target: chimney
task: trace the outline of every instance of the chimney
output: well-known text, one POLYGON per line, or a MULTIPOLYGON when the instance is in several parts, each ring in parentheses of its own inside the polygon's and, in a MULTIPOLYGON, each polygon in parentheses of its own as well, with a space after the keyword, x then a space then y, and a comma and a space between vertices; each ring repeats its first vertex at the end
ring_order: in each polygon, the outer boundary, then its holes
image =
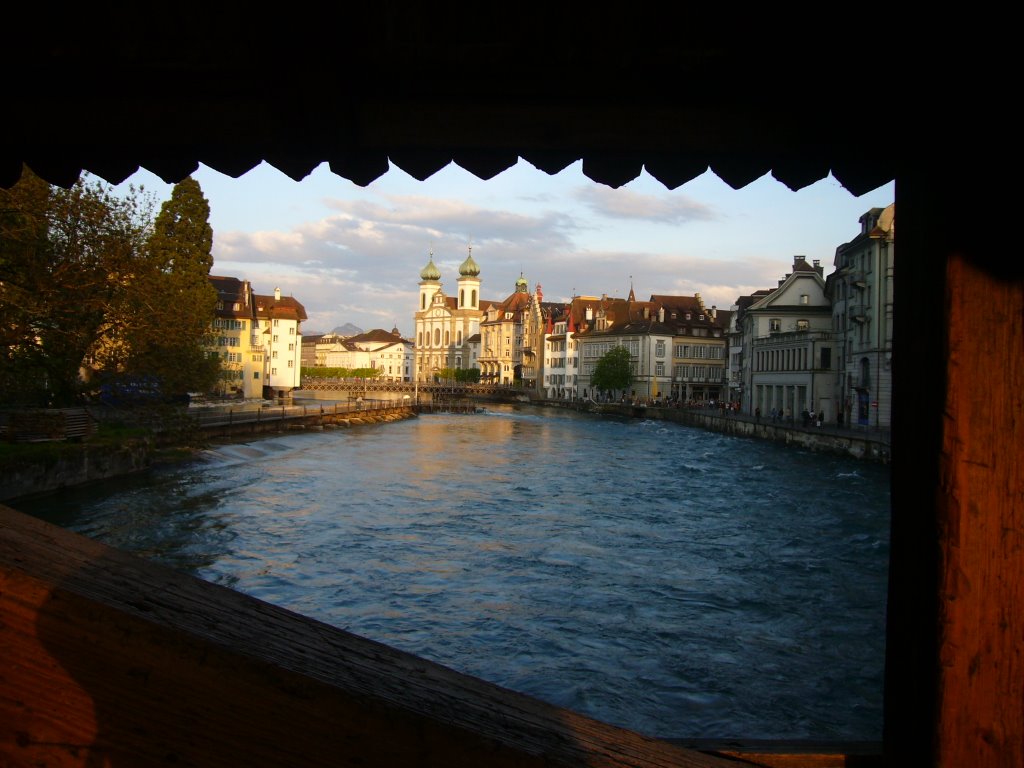
POLYGON ((659 323, 664 323, 665 317, 665 310, 663 306, 659 308, 658 315, 658 319, 659 323))
POLYGON ((714 304, 711 308, 710 315, 713 320, 717 320, 717 308, 714 304))
POLYGON ((814 259, 812 263, 813 263, 813 267, 819 276, 823 276, 823 267, 822 267, 819 259, 814 259))
POLYGON ((650 318, 650 308, 646 306, 645 306, 643 311, 643 315, 645 320, 650 318))
POLYGON ((274 291, 274 295, 275 301, 280 301, 281 299, 281 290, 279 287, 275 287, 274 291))
POLYGON ((593 321, 593 308, 589 304, 586 308, 585 316, 587 321, 593 321))

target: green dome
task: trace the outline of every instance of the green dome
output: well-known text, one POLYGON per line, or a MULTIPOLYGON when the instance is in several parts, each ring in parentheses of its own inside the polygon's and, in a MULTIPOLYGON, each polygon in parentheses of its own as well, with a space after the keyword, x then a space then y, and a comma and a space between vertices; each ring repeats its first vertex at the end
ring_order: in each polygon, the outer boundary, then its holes
POLYGON ((519 279, 517 279, 516 284, 516 292, 528 292, 528 281, 521 275, 519 279))
POLYGON ((432 257, 431 257, 427 265, 421 270, 420 275, 421 279, 435 281, 440 279, 441 273, 434 263, 432 257))
POLYGON ((473 258, 470 252, 465 261, 459 266, 459 275, 466 277, 477 277, 480 273, 480 268, 473 258))

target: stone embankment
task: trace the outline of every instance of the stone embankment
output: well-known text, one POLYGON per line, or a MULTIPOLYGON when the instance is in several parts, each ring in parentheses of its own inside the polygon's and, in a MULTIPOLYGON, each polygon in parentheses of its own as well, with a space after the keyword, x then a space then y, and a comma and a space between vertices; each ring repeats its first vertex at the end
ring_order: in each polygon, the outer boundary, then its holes
POLYGON ((133 473, 149 468, 153 462, 155 452, 153 442, 144 440, 135 440, 120 446, 91 446, 87 444, 71 446, 57 454, 30 460, 12 459, 4 462, 0 484, 0 502, 24 496, 52 491, 67 487, 133 473))
POLYGON ((739 414, 724 415, 725 412, 714 409, 655 407, 609 404, 576 403, 566 404, 549 401, 535 401, 534 404, 575 408, 582 411, 626 417, 670 421, 684 425, 732 435, 774 441, 796 446, 809 450, 839 454, 881 463, 889 463, 891 448, 888 434, 884 432, 837 428, 833 426, 807 427, 764 419, 758 420, 739 414))
MULTIPOLYGON (((150 439, 133 439, 120 445, 61 444, 58 449, 44 456, 23 459, 16 457, 6 460, 0 468, 0 502, 139 472, 150 468, 174 448, 164 440, 160 446, 150 439)), ((259 420, 234 420, 199 425, 203 436, 210 439, 239 437, 243 435, 298 430, 339 429, 392 422, 416 417, 412 407, 388 407, 371 410, 340 412, 318 411, 298 416, 288 414, 286 418, 272 419, 265 416, 259 420)))

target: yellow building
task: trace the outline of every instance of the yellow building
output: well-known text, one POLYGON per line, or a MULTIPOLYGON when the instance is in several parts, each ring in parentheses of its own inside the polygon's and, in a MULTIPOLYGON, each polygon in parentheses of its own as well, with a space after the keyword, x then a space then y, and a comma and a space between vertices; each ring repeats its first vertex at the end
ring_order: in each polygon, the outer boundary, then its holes
POLYGON ((253 296, 250 283, 236 278, 210 275, 209 279, 218 296, 213 323, 213 335, 209 351, 210 355, 219 358, 221 365, 221 376, 217 385, 217 394, 240 396, 244 398, 262 398, 264 379, 264 352, 256 337, 253 296))

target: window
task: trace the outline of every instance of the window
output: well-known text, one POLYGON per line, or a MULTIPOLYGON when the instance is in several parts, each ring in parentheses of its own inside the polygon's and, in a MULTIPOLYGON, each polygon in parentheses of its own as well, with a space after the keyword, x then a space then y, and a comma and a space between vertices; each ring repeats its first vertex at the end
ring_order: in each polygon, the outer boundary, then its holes
POLYGON ((279 323, 279 319, 275 319, 277 318, 273 319, 273 325, 274 327, 278 327, 279 323))
POLYGON ((293 368, 294 366, 294 361, 290 360, 286 363, 289 368, 293 368))
POLYGON ((663 362, 657 362, 655 368, 655 372, 656 376, 664 376, 665 370, 665 366, 663 362))
POLYGON ((288 346, 289 351, 294 351, 294 347, 295 347, 294 343, 290 343, 288 346))
POLYGON ((439 328, 434 328, 434 346, 440 346, 441 332, 439 328))
POLYGON ((804 331, 808 330, 809 326, 809 321, 805 319, 798 319, 796 325, 797 331, 804 331))
POLYGON ((769 320, 769 328, 770 332, 779 332, 781 329, 781 319, 777 318, 773 318, 769 320))
POLYGON ((273 359, 277 359, 278 355, 278 353, 275 349, 273 352, 272 350, 272 357, 273 359))
POLYGON ((271 374, 273 375, 277 375, 277 370, 276 368, 272 368, 271 370, 271 374))
POLYGON ((809 295, 807 294, 801 294, 800 297, 800 304, 805 305, 809 304, 809 295))
POLYGON ((421 309, 425 309, 426 303, 426 294, 424 293, 425 294, 421 294, 421 309))
POLYGON ((233 305, 233 310, 236 311, 240 311, 241 308, 240 303, 236 302, 233 305))
POLYGON ((272 339, 273 343, 277 343, 279 339, 278 335, 273 335, 272 339))
POLYGON ((475 289, 471 291, 471 306, 476 307, 477 303, 477 292, 475 289))
POLYGON ((821 351, 821 368, 826 369, 831 369, 831 348, 822 348, 821 351))
POLYGON ((457 345, 461 346, 462 344, 462 332, 460 329, 457 333, 457 345))
MULTIPOLYGON (((290 327, 289 330, 289 334, 291 335, 295 335, 295 329, 294 327, 290 327)), ((244 324, 243 327, 244 329, 244 324)))
POLYGON ((254 371, 253 374, 253 379, 257 381, 260 377, 260 372, 258 371, 254 371))
POLYGON ((661 340, 656 342, 656 346, 655 355, 658 357, 663 357, 665 354, 665 342, 661 340))

